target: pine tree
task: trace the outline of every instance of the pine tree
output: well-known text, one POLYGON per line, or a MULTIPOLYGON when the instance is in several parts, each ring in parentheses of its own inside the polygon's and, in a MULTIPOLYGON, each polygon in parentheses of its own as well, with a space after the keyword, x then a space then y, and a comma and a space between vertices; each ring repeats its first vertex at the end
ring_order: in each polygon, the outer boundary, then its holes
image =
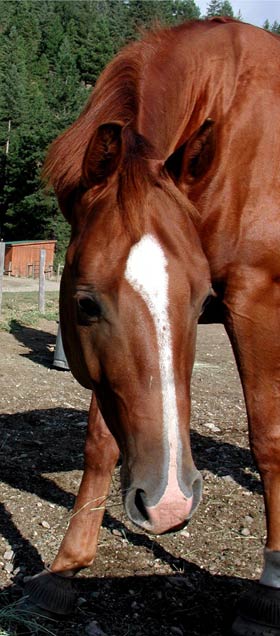
POLYGON ((31 90, 28 96, 29 100, 29 109, 27 100, 26 104, 25 119, 18 126, 15 120, 10 120, 11 126, 9 137, 9 150, 6 155, 5 182, 3 192, 5 204, 5 221, 4 226, 10 238, 19 239, 47 237, 45 231, 51 221, 46 213, 46 202, 42 195, 40 175, 43 157, 42 149, 48 144, 52 135, 50 123, 50 113, 39 85, 34 82, 31 86, 31 90))
POLYGON ((208 5, 207 8, 207 17, 223 16, 234 17, 234 14, 233 9, 229 0, 211 0, 208 5))
POLYGON ((148 27, 155 23, 160 22, 164 18, 163 13, 166 6, 164 7, 165 2, 158 2, 158 0, 149 0, 149 3, 145 0, 129 0, 129 8, 128 17, 130 22, 131 34, 132 37, 136 37, 140 27, 148 27))
POLYGON ((13 25, 17 30, 23 40, 25 52, 25 59, 29 69, 29 72, 34 71, 38 57, 38 52, 40 47, 41 35, 37 14, 34 10, 34 2, 31 0, 22 0, 16 3, 16 9, 13 22, 13 25))
POLYGON ((129 14, 129 5, 122 0, 104 0, 104 16, 108 26, 111 50, 112 50, 114 54, 126 43, 130 35, 129 14))
POLYGON ((58 51, 62 43, 64 35, 64 30, 61 21, 60 17, 56 11, 56 3, 50 3, 50 9, 44 17, 44 20, 42 26, 42 36, 41 53, 46 55, 47 58, 51 67, 54 67, 56 63, 58 51))
POLYGON ((56 115, 61 131, 72 123, 73 119, 77 116, 81 108, 85 101, 86 96, 86 92, 81 84, 75 58, 67 35, 65 35, 60 46, 57 54, 57 58, 55 66, 49 82, 50 96, 49 101, 51 108, 56 115))
POLYGON ((221 0, 211 0, 208 5, 206 14, 208 18, 210 17, 214 17, 220 15, 221 15, 221 8, 222 4, 221 0))
POLYGON ((274 21, 272 25, 270 31, 271 29, 271 32, 278 34, 280 34, 280 23, 279 23, 276 21, 274 21))
POLYGON ((89 30, 85 41, 80 48, 78 55, 78 62, 81 76, 85 84, 94 85, 101 72, 113 56, 114 52, 112 40, 110 36, 109 25, 105 14, 99 10, 97 5, 95 13, 89 26, 89 30))
POLYGON ((0 0, 0 15, 1 33, 4 34, 6 33, 8 29, 10 29, 13 23, 14 17, 16 12, 17 4, 16 0, 10 0, 8 3, 7 0, 0 0))
POLYGON ((221 15, 231 17, 233 18, 234 16, 233 8, 232 7, 229 1, 230 0, 224 0, 221 4, 221 15))
POLYGON ((173 8, 175 15, 176 21, 187 20, 196 20, 200 19, 201 12, 199 7, 196 4, 194 0, 175 0, 173 4, 173 8))
POLYGON ((275 20, 273 24, 270 24, 268 19, 267 19, 264 24, 263 27, 264 29, 276 34, 280 35, 280 23, 279 23, 276 21, 275 20))

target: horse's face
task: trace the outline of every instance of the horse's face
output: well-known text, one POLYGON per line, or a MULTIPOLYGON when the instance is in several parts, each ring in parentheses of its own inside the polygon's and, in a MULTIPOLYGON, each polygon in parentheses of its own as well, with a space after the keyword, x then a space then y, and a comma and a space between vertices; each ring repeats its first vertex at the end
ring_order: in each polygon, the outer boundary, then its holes
MULTIPOLYGON (((200 499, 201 489, 201 478, 193 463, 189 441, 190 380, 194 357, 196 326, 201 309, 210 287, 208 266, 191 220, 176 200, 157 187, 149 185, 145 198, 145 227, 135 240, 125 231, 112 185, 110 194, 100 201, 94 213, 87 213, 81 229, 73 232, 73 239, 69 247, 61 296, 62 310, 61 317, 67 355, 72 369, 78 380, 95 390, 104 419, 117 441, 123 455, 122 474, 122 486, 126 511, 134 522, 155 534, 180 527, 192 514, 200 499), (72 323, 72 332, 68 331, 70 314, 72 323)), ((79 213, 89 205, 90 196, 87 191, 77 204, 79 213)))

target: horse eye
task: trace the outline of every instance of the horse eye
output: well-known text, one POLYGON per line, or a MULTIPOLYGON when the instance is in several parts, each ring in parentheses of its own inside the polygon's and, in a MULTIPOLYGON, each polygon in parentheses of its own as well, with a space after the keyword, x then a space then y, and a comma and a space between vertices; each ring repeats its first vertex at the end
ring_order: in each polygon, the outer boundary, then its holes
POLYGON ((98 301, 94 298, 86 295, 81 297, 80 294, 77 298, 77 302, 80 321, 81 324, 83 324, 83 320, 87 319, 85 320, 92 322, 96 322, 100 320, 102 316, 102 309, 98 301))

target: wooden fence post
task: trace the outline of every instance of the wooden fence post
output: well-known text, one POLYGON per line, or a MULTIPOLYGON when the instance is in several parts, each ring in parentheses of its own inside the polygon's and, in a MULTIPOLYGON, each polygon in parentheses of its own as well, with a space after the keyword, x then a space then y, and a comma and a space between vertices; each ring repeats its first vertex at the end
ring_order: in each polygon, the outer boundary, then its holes
POLYGON ((2 301, 3 283, 4 266, 5 250, 5 243, 1 241, 0 244, 0 313, 1 315, 2 305, 2 301))
POLYGON ((39 310, 41 313, 45 313, 45 267, 46 255, 46 251, 47 250, 44 249, 40 250, 40 260, 39 281, 39 310))

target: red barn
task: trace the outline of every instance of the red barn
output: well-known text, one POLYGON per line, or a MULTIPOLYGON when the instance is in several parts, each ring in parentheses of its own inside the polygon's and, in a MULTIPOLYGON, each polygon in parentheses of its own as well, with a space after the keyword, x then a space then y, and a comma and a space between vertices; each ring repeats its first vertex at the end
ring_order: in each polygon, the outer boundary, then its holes
POLYGON ((37 241, 22 241, 8 242, 6 243, 4 267, 5 273, 13 276, 24 277, 39 277, 40 250, 44 249, 46 252, 46 257, 45 272, 51 276, 53 270, 53 266, 56 242, 55 240, 45 240, 37 241))

